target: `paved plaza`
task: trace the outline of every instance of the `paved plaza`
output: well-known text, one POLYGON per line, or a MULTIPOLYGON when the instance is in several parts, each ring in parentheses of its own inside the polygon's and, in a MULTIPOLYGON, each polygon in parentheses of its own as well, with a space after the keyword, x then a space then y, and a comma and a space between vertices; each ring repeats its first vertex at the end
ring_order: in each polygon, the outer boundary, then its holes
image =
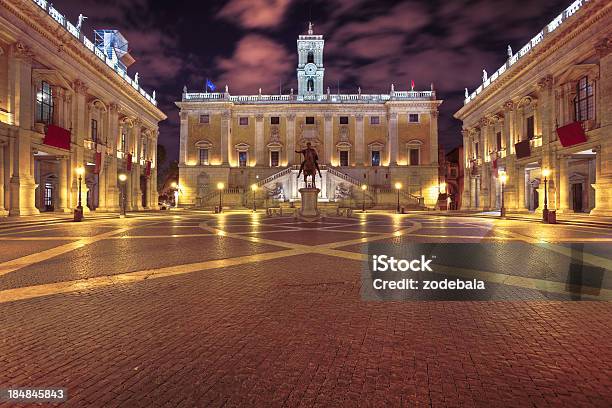
MULTIPOLYGON (((124 218, 87 219, 82 223, 13 223, 0 225, 0 387, 63 387, 70 398, 60 406, 79 407, 331 406, 514 407, 612 407, 612 359, 610 343, 612 312, 610 281, 612 230, 601 226, 547 225, 532 221, 411 214, 355 214, 351 217, 328 217, 319 222, 299 222, 290 217, 266 217, 261 213, 230 213, 215 215, 188 211, 141 213, 124 218), (604 271, 597 284, 574 285, 560 272, 543 279, 488 270, 486 277, 516 297, 494 301, 363 301, 361 295, 361 273, 369 244, 376 243, 401 244, 409 242, 506 244, 519 242, 527 249, 504 255, 511 262, 540 262, 530 248, 549 251, 571 260, 577 257, 572 243, 581 244, 580 259, 604 271)), ((25 405, 0 403, 0 407, 25 405)))

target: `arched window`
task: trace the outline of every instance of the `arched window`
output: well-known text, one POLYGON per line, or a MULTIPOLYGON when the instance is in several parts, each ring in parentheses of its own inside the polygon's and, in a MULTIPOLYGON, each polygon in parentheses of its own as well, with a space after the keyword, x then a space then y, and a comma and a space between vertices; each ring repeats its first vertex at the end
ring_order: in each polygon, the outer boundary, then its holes
POLYGON ((311 92, 314 91, 314 80, 312 79, 308 79, 307 86, 307 91, 311 92))
POLYGON ((307 63, 314 63, 314 54, 311 50, 309 53, 308 51, 307 59, 307 63))

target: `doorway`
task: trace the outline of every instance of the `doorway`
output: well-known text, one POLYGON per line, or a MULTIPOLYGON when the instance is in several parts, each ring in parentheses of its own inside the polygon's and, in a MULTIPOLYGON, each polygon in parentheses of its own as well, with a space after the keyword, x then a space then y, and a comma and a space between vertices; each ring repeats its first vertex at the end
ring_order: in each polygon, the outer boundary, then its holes
POLYGON ((571 189, 573 208, 574 212, 583 212, 583 194, 582 183, 574 183, 576 184, 572 184, 571 189))

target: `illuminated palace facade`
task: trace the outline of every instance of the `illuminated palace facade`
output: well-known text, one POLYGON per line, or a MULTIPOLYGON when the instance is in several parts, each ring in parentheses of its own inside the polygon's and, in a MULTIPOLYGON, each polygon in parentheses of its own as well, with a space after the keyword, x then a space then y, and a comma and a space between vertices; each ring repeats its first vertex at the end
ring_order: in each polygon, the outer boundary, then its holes
POLYGON ((466 168, 462 201, 462 209, 500 209, 501 199, 500 172, 505 171, 507 178, 504 193, 506 209, 517 211, 541 211, 544 206, 544 176, 550 172, 546 179, 548 208, 563 212, 589 213, 595 215, 612 216, 612 3, 605 0, 578 0, 561 13, 521 49, 516 54, 509 49, 507 62, 490 77, 483 73, 483 84, 470 94, 466 91, 465 104, 454 116, 463 121, 464 160, 466 168))
POLYGON ((316 177, 320 190, 319 201, 353 200, 360 202, 365 184, 368 206, 386 206, 395 202, 393 187, 397 182, 402 182, 401 197, 402 205, 434 206, 439 193, 438 174, 438 101, 433 89, 426 91, 398 91, 391 85, 389 94, 332 94, 329 87, 324 91, 323 36, 314 34, 310 26, 308 33, 298 37, 297 93, 268 95, 231 95, 226 85, 224 92, 208 93, 191 93, 185 87, 181 101, 176 103, 180 109, 179 206, 212 206, 216 202, 218 182, 226 186, 224 204, 239 206, 248 203, 251 185, 260 186, 260 196, 287 202, 298 201, 303 181, 296 178, 302 157, 294 151, 304 149, 308 141, 317 150, 323 178, 316 177))
POLYGON ((78 204, 78 168, 83 170, 81 196, 84 211, 96 210, 115 211, 119 209, 119 194, 118 173, 125 172, 127 176, 126 196, 128 209, 157 207, 156 170, 155 161, 159 121, 166 117, 157 107, 156 99, 139 86, 137 77, 131 80, 125 69, 133 61, 127 52, 127 41, 115 30, 95 31, 93 42, 81 32, 81 23, 71 23, 46 0, 0 0, 0 215, 31 215, 43 211, 70 212, 78 204), (110 46, 124 46, 123 52, 110 46))

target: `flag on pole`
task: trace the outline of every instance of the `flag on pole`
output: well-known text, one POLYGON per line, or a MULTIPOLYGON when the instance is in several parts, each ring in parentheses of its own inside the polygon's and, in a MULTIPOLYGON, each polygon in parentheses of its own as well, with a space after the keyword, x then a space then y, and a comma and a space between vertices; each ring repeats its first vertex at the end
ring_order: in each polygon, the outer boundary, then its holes
POLYGON ((411 80, 411 90, 414 91, 415 84, 414 80, 411 80))
POLYGON ((208 92, 208 88, 209 89, 214 92, 216 89, 216 87, 212 81, 210 81, 207 77, 206 82, 206 89, 208 92))

